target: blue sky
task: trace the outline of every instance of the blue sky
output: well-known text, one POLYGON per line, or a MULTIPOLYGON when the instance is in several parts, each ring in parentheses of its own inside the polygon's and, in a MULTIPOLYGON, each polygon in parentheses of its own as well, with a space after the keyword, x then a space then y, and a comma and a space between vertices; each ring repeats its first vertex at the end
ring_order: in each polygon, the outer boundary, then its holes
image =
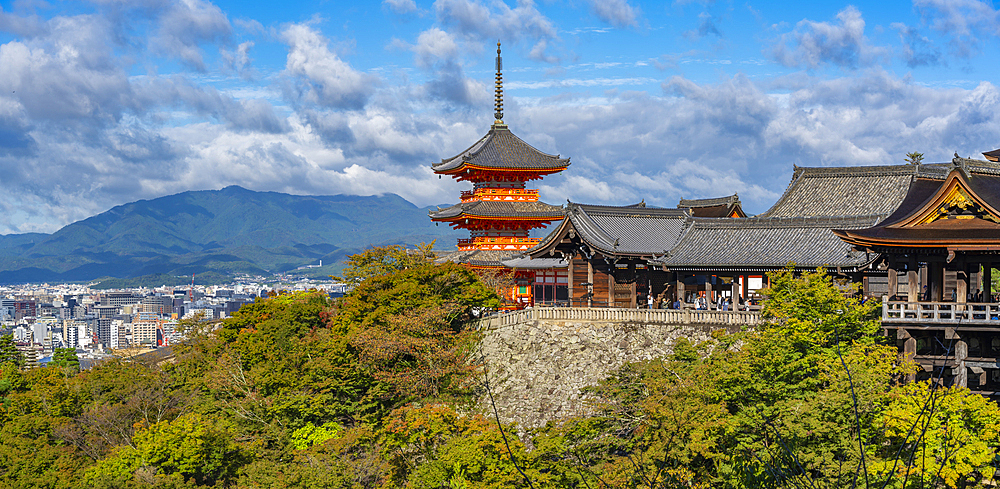
POLYGON ((668 3, 627 0, 593 1, 386 0, 382 2, 264 2, 188 0, 0 1, 0 186, 0 233, 47 232, 120 204, 189 190, 218 189, 229 185, 299 194, 398 194, 419 205, 453 203, 469 185, 435 178, 429 164, 459 152, 487 131, 492 119, 492 81, 496 39, 502 39, 506 87, 505 120, 516 134, 542 150, 571 157, 570 169, 538 183, 544 201, 625 204, 641 201, 671 207, 681 198, 714 197, 738 192, 748 212, 761 212, 774 202, 787 184, 794 166, 901 164, 907 151, 925 152, 927 161, 947 161, 955 151, 968 157, 1000 147, 1000 95, 997 62, 1000 14, 992 3, 973 0, 844 3, 685 0, 668 3))

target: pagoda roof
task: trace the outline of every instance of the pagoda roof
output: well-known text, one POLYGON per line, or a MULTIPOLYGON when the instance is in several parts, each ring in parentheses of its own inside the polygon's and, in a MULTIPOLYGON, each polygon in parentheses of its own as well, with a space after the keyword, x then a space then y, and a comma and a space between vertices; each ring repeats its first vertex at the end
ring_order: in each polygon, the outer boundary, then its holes
POLYGON ((992 163, 955 157, 951 169, 943 180, 923 176, 915 179, 905 198, 896 211, 877 224, 863 229, 838 229, 834 232, 845 241, 859 247, 883 249, 894 248, 934 248, 960 250, 1000 251, 1000 174, 992 163))
POLYGON ((998 150, 994 150, 982 153, 985 158, 990 161, 996 162, 996 161, 1000 160, 1000 149, 996 149, 998 150))
POLYGON ((460 172, 463 168, 473 168, 491 170, 529 170, 550 173, 564 169, 570 164, 569 159, 539 151, 512 133, 506 125, 494 124, 487 134, 470 147, 453 157, 444 159, 440 162, 432 165, 433 172, 447 174, 460 172))
POLYGON ((880 216, 852 216, 848 217, 796 217, 792 218, 756 217, 741 219, 717 219, 693 218, 676 246, 652 262, 671 270, 709 270, 722 271, 731 270, 760 271, 784 268, 788 263, 795 263, 797 268, 812 269, 820 267, 856 269, 870 262, 872 258, 863 253, 852 251, 851 247, 839 239, 830 230, 834 228, 862 228, 870 226, 879 220, 880 216))
POLYGON ((472 201, 453 205, 449 207, 428 212, 431 219, 444 221, 470 217, 503 218, 534 218, 552 220, 562 219, 564 211, 561 206, 555 206, 541 202, 523 201, 472 201))
POLYGON ((700 199, 681 199, 677 207, 681 209, 689 209, 690 213, 696 217, 732 217, 734 214, 739 217, 747 217, 742 208, 740 200, 737 194, 733 195, 724 197, 700 199))
POLYGON ((655 254, 661 254, 675 245, 684 227, 685 220, 691 215, 683 209, 671 209, 647 207, 643 204, 628 206, 605 206, 580 204, 569 202, 566 207, 566 219, 537 245, 525 253, 530 256, 542 258, 551 252, 567 237, 577 236, 592 249, 609 256, 631 255, 636 256, 651 256, 655 254))

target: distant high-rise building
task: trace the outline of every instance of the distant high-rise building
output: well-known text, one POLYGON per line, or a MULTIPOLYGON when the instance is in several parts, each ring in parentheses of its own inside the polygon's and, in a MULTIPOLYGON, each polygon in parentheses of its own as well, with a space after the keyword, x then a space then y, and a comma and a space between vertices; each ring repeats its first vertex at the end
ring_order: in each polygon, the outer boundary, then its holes
POLYGON ((14 310, 14 318, 17 322, 27 317, 37 317, 36 301, 32 299, 33 300, 15 300, 13 304, 14 310))
POLYGON ((78 348, 80 345, 80 326, 73 324, 74 325, 64 326, 64 340, 68 348, 78 348))

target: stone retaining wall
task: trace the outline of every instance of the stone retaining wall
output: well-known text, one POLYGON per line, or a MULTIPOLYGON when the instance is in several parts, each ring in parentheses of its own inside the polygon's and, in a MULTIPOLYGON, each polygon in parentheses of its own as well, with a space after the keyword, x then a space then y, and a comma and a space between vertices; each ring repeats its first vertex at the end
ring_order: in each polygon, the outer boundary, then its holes
MULTIPOLYGON (((672 353, 675 341, 681 337, 695 343, 709 339, 713 330, 722 329, 734 332, 739 330, 739 325, 630 322, 617 321, 534 319, 538 314, 519 316, 520 322, 493 321, 482 328, 481 359, 487 370, 495 401, 502 423, 516 422, 523 428, 543 427, 546 422, 571 416, 588 414, 587 405, 580 391, 583 387, 594 385, 627 362, 650 359, 672 353)), ((488 396, 483 395, 487 410, 491 411, 488 396)))

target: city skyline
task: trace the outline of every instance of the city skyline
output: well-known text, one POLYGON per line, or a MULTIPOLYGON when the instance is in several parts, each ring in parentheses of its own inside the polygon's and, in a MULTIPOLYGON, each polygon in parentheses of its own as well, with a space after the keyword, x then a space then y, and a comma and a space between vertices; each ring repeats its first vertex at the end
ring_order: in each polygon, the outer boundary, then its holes
POLYGON ((498 37, 503 43, 506 94, 505 120, 516 134, 540 150, 571 157, 571 167, 538 187, 543 201, 626 204, 643 199, 651 205, 674 206, 680 198, 714 197, 738 192, 748 213, 765 211, 787 185, 793 166, 843 166, 902 163, 906 152, 923 151, 927 162, 949 161, 953 152, 973 157, 1000 146, 1000 89, 989 61, 997 52, 998 12, 991 4, 972 0, 877 3, 820 2, 797 6, 768 2, 679 1, 667 5, 637 2, 503 2, 390 0, 357 5, 334 2, 302 2, 278 6, 262 3, 150 0, 139 2, 0 2, 0 163, 8 198, 1 203, 0 234, 52 231, 120 204, 182 192, 238 185, 254 190, 323 195, 396 193, 418 205, 452 203, 462 184, 435 178, 429 164, 463 150, 486 132, 492 120, 493 51, 498 37))

